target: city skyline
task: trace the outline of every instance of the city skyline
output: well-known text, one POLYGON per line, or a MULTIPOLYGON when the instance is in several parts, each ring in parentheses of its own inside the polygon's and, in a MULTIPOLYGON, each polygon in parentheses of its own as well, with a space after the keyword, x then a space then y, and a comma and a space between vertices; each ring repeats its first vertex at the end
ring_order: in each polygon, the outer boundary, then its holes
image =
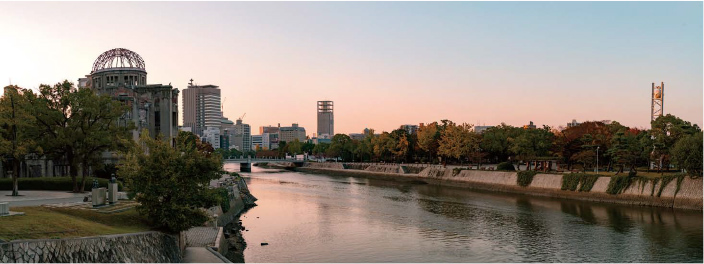
MULTIPOLYGON (((667 85, 664 114, 670 113, 702 126, 702 2, 670 3, 505 3, 470 2, 466 3, 119 3, 0 3, 7 15, 0 17, 0 29, 8 39, 0 44, 0 78, 26 88, 36 88, 41 83, 53 84, 66 79, 75 83, 88 72, 96 57, 106 50, 125 47, 144 57, 150 83, 171 84, 183 92, 192 77, 197 85, 214 84, 222 89, 223 116, 233 119, 247 112, 244 122, 253 127, 297 123, 312 135, 317 123, 313 105, 318 101, 335 101, 335 131, 343 134, 358 133, 367 128, 388 132, 404 124, 426 123, 447 119, 460 123, 522 126, 532 121, 537 125, 563 126, 572 120, 614 120, 631 127, 649 127, 651 83, 667 85), (115 13, 132 12, 137 18, 119 23, 136 31, 115 31, 112 20, 97 19, 107 7, 115 13), (22 15, 30 10, 37 16, 30 19, 22 15)), ((184 126, 182 114, 179 110, 179 124, 184 126)))

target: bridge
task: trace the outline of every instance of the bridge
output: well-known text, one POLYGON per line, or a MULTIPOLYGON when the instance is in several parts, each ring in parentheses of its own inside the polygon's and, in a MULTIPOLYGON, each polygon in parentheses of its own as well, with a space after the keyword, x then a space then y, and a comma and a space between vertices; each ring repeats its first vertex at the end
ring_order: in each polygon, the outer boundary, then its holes
POLYGON ((261 157, 242 156, 238 157, 226 159, 223 161, 230 163, 240 163, 240 172, 251 172, 251 163, 268 162, 289 162, 300 165, 308 160, 306 159, 287 158, 273 157, 261 157))

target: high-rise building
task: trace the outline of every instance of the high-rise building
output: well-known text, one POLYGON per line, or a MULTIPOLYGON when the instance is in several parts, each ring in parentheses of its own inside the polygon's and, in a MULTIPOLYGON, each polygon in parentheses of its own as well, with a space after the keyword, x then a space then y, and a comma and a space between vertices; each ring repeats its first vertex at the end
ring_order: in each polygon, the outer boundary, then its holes
POLYGON ((253 135, 251 136, 252 142, 251 149, 256 151, 257 150, 264 150, 263 145, 262 147, 263 141, 263 135, 253 135))
POLYGON ((249 124, 244 124, 241 119, 237 119, 234 126, 233 143, 232 142, 233 147, 240 151, 245 152, 250 151, 252 143, 251 138, 251 129, 249 124))
POLYGON ((332 137, 334 134, 334 128, 333 101, 317 101, 317 137, 319 138, 323 135, 328 135, 332 137))
POLYGON ((202 137, 206 127, 220 127, 222 122, 221 103, 221 92, 218 86, 214 85, 194 85, 192 78, 187 89, 183 90, 183 118, 184 126, 192 127, 194 133, 202 137))
POLYGON ((291 127, 280 127, 279 130, 279 140, 282 141, 289 143, 297 139, 301 142, 305 142, 306 138, 306 135, 305 128, 298 126, 298 124, 297 123, 293 123, 291 127))

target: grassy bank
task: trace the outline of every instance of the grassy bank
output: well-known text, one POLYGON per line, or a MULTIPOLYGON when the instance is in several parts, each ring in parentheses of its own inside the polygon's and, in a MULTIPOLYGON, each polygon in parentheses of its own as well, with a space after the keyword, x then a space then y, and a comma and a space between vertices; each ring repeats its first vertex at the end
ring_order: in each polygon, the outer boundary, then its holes
POLYGON ((89 210, 58 208, 36 207, 13 207, 12 211, 25 213, 25 215, 10 216, 0 218, 0 239, 8 241, 18 239, 66 238, 126 233, 149 231, 150 228, 145 219, 138 215, 135 209, 133 208, 123 212, 108 214, 101 213, 89 210))

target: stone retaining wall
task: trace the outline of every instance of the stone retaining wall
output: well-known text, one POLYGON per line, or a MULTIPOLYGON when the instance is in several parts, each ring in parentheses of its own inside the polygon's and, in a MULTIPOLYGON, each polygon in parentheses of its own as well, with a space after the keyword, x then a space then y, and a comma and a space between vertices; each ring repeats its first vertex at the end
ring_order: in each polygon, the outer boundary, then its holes
POLYGON ((39 262, 86 263, 145 262, 172 263, 181 262, 181 255, 178 238, 161 232, 144 232, 138 233, 77 238, 57 239, 18 240, 0 244, 0 262, 5 263, 35 263, 39 262))
MULTIPOLYGON (((387 179, 402 179, 425 180, 429 183, 444 185, 460 186, 495 191, 499 191, 565 198, 594 201, 677 208, 701 210, 703 205, 702 178, 694 179, 685 176, 677 192, 677 179, 673 180, 664 187, 660 197, 656 196, 662 182, 656 183, 654 193, 652 181, 642 182, 635 182, 620 194, 614 195, 606 193, 611 177, 599 177, 589 192, 561 190, 562 184, 562 174, 536 174, 528 187, 521 187, 517 185, 517 172, 470 170, 462 170, 457 175, 453 175, 453 169, 435 165, 427 167, 418 173, 398 173, 399 166, 393 165, 373 165, 362 171, 351 169, 346 170, 342 169, 327 170, 333 173, 345 173, 367 177, 374 176, 374 172, 378 172, 379 177, 387 179), (366 172, 361 174, 356 172, 366 172)), ((306 168, 325 171, 328 166, 321 166, 325 163, 310 163, 306 168)))

